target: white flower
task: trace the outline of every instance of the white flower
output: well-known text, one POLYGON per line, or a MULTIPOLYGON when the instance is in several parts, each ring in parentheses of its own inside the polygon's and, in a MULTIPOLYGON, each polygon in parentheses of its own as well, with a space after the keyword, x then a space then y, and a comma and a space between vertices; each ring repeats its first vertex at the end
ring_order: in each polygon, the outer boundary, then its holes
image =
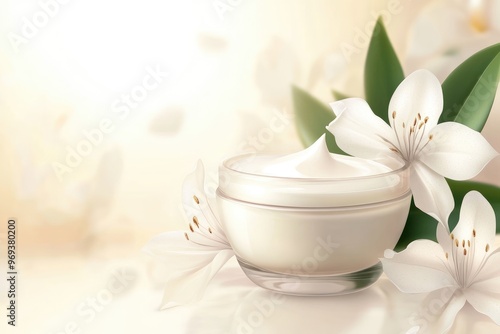
POLYGON ((330 103, 337 117, 327 128, 334 134, 338 146, 345 152, 354 156, 370 159, 380 159, 387 162, 393 159, 403 160, 411 165, 411 187, 416 206, 445 224, 454 206, 452 193, 444 177, 459 180, 470 179, 479 173, 489 161, 499 154, 488 143, 481 134, 459 123, 451 122, 437 124, 443 108, 443 97, 440 83, 430 71, 420 70, 408 76, 398 87, 392 97, 389 106, 389 114, 390 126, 374 114, 364 99, 352 98, 330 103))
POLYGON ((391 250, 386 250, 385 259, 381 259, 385 273, 388 277, 403 293, 424 293, 431 292, 426 298, 422 306, 429 308, 429 304, 433 303, 434 321, 420 329, 432 333, 443 333, 450 329, 457 314, 467 301, 478 311, 490 317, 496 324, 500 325, 500 254, 499 250, 491 251, 495 236, 495 214, 492 207, 480 193, 472 191, 465 196, 461 210, 459 222, 451 234, 445 231, 444 227, 438 224, 437 237, 439 244, 429 240, 418 240, 411 243, 406 250, 396 253, 391 250))
POLYGON ((146 252, 162 260, 168 269, 169 275, 162 303, 162 309, 195 301, 201 298, 208 283, 222 267, 233 255, 233 251, 218 220, 217 216, 209 202, 204 190, 204 165, 199 161, 196 170, 191 174, 187 176, 183 184, 182 196, 183 208, 189 220, 189 230, 185 232, 177 231, 164 233, 153 238, 145 247, 146 252))
POLYGON ((405 39, 407 47, 407 54, 404 67, 410 70, 418 68, 426 68, 432 70, 440 79, 444 79, 453 69, 470 56, 481 49, 499 42, 500 22, 500 0, 447 0, 445 1, 435 1, 428 4, 417 15, 409 30, 405 39))
MULTIPOLYGON (((426 68, 431 71, 442 81, 460 64, 475 53, 500 41, 500 0, 448 0, 444 1, 435 1, 427 5, 420 12, 404 40, 406 44, 407 54, 404 63, 404 68, 411 72, 414 69, 426 68)), ((500 150, 500 137, 498 133, 498 125, 500 121, 500 90, 498 90, 488 121, 482 132, 496 150, 500 150)), ((495 159, 481 173, 476 180, 495 184, 500 187, 500 179, 497 172, 500 167, 500 159, 495 159)), ((391 21, 391 33, 402 27, 394 27, 391 21)))

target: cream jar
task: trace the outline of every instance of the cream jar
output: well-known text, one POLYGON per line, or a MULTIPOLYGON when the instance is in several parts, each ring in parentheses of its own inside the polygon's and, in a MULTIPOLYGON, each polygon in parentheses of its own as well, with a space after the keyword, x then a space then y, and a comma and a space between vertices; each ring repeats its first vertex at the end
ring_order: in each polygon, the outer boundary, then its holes
POLYGON ((242 155, 233 157, 223 162, 219 169, 219 186, 217 190, 217 204, 222 226, 242 268, 248 277, 258 285, 270 289, 290 294, 307 295, 328 295, 349 293, 366 288, 377 280, 382 271, 379 258, 383 256, 384 250, 395 246, 402 232, 408 215, 411 199, 408 165, 403 165, 394 170, 372 161, 329 153, 323 136, 312 146, 301 152, 283 156, 263 156, 242 155))

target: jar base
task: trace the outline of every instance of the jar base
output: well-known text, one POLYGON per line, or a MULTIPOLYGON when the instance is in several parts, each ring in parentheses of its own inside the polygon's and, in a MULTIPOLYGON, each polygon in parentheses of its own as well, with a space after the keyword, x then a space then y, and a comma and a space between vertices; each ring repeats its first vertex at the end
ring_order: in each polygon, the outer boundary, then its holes
POLYGON ((248 278, 257 285, 266 289, 290 295, 309 296, 328 296, 349 294, 363 290, 374 284, 381 275, 383 270, 380 261, 375 265, 356 272, 343 274, 327 275, 314 275, 302 276, 271 272, 253 266, 238 258, 240 266, 248 278))

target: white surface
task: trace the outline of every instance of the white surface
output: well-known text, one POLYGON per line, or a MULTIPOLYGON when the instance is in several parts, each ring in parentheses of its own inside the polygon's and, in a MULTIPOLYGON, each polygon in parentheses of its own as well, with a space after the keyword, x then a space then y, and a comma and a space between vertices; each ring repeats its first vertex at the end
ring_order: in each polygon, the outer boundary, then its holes
MULTIPOLYGON (((20 269, 18 327, 7 329, 6 333, 41 333, 46 334, 73 333, 64 329, 70 322, 77 322, 81 333, 167 333, 171 334, 252 333, 256 334, 269 333, 385 333, 412 333, 411 328, 425 322, 425 314, 418 314, 418 303, 424 296, 402 294, 383 276, 377 283, 367 290, 355 294, 336 297, 297 297, 281 295, 259 288, 247 279, 235 261, 231 260, 211 282, 203 300, 195 304, 162 311, 158 309, 162 294, 161 284, 153 284, 156 270, 146 258, 140 257, 112 261, 103 259, 91 261, 66 256, 62 258, 25 258, 20 269), (77 308, 89 298, 100 296, 117 271, 123 268, 132 279, 124 291, 114 296, 91 321, 77 313, 77 308)), ((480 333, 500 333, 500 328, 467 305, 459 314, 451 333, 459 334, 480 333)), ((6 322, 2 319, 1 332, 5 333, 6 322)), ((2 290, 2 310, 6 296, 2 290)))

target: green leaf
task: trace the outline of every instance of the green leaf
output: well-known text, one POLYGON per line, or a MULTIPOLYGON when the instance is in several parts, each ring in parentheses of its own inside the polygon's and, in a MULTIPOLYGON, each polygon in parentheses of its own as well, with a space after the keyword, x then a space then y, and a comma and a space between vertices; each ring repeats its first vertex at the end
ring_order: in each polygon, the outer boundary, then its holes
POLYGON ((481 131, 486 122, 493 104, 500 76, 500 43, 484 49, 471 56, 455 69, 446 79, 442 84, 444 99, 444 110, 438 122, 456 121, 463 124, 477 131, 481 131))
POLYGON ((397 87, 404 79, 404 73, 400 63, 387 34, 381 18, 379 18, 375 26, 370 42, 365 64, 364 76, 365 94, 366 100, 372 109, 374 113, 383 119, 388 123, 388 108, 390 100, 397 87))
MULTIPOLYGON (((482 183, 467 181, 460 181, 447 180, 453 193, 455 201, 455 208, 450 216, 449 223, 450 231, 454 228, 458 222, 460 210, 464 196, 470 191, 475 190, 480 192, 491 204, 495 212, 497 219, 496 231, 500 234, 500 187, 482 183)), ((396 250, 401 250, 407 247, 409 243, 417 239, 428 239, 436 241, 436 235, 437 221, 414 206, 412 202, 407 222, 402 235, 396 247, 396 250)))
POLYGON ((336 100, 340 100, 350 98, 350 96, 348 96, 348 95, 338 91, 334 90, 332 90, 332 94, 335 99, 336 100))
MULTIPOLYGON (((477 182, 467 181, 461 181, 447 180, 453 193, 456 205, 458 204, 461 206, 463 198, 469 191, 475 190, 481 193, 490 203, 495 211, 496 216, 497 220, 497 227, 496 229, 497 233, 500 233, 500 187, 494 185, 481 183, 477 182)), ((452 229, 458 224, 459 212, 460 207, 456 207, 450 217, 449 227, 452 229)))
POLYGON ((344 152, 336 145, 334 137, 325 127, 336 118, 331 108, 325 105, 309 94, 305 91, 293 85, 292 92, 295 115, 295 121, 298 133, 301 140, 305 147, 308 147, 324 134, 326 133, 326 139, 329 150, 333 153, 339 153, 344 154, 344 152))
POLYGON ((437 221, 433 218, 423 212, 415 206, 413 200, 412 201, 407 221, 402 234, 394 250, 400 251, 406 248, 408 244, 415 240, 420 239, 428 239, 436 241, 436 233, 437 221))

